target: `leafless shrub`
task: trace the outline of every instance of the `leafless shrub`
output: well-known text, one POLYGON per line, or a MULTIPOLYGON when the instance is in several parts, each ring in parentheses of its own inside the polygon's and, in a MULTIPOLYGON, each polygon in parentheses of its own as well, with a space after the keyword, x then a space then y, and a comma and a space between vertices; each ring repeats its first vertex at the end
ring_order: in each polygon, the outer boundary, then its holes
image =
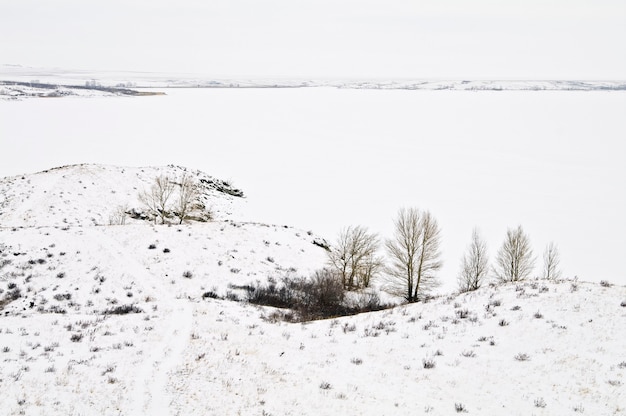
POLYGON ((519 353, 514 356, 515 360, 520 361, 526 361, 530 360, 530 356, 528 354, 524 353, 519 353))
POLYGON ((422 360, 423 364, 423 368, 426 369, 432 369, 436 367, 436 363, 435 360, 431 359, 424 359, 422 360))
POLYGON ((466 319, 469 315, 469 310, 467 309, 459 309, 455 311, 457 318, 462 319, 466 319))
POLYGON ((328 390, 332 389, 332 388, 331 384, 325 381, 324 381, 320 384, 319 388, 323 390, 328 390))
POLYGON ((545 408, 546 406, 546 404, 543 398, 538 398, 534 400, 534 403, 535 407, 540 408, 545 408))

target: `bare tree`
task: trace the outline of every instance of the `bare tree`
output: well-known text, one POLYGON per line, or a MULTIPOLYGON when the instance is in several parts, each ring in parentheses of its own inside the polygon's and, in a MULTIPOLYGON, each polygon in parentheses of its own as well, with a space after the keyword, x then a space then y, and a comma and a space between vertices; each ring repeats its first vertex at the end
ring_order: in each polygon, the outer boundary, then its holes
POLYGON ((119 205, 109 216, 109 225, 125 225, 126 221, 126 216, 129 209, 127 204, 119 205))
POLYGON ((354 227, 348 227, 340 231, 336 245, 328 252, 329 260, 329 264, 334 272, 340 276, 344 288, 349 290, 368 286, 372 278, 377 274, 381 267, 382 262, 376 255, 379 245, 379 237, 374 233, 370 233, 366 227, 358 226, 354 227))
POLYGON ((543 276, 546 279, 557 279, 561 277, 561 272, 559 268, 560 260, 560 256, 559 251, 557 246, 554 242, 550 242, 546 247, 543 256, 544 263, 543 276))
POLYGON ((176 205, 173 214, 179 218, 179 224, 182 224, 185 219, 189 216, 195 205, 199 194, 197 186, 190 177, 185 174, 183 174, 179 184, 178 196, 176 200, 176 205))
POLYGON ((497 279, 504 282, 512 282, 525 280, 530 274, 534 267, 535 260, 532 255, 532 250, 529 238, 524 232, 520 225, 515 229, 508 229, 506 238, 497 255, 494 272, 497 279))
POLYGON ((435 272, 441 268, 442 263, 439 259, 440 255, 440 230, 436 219, 428 212, 421 213, 417 208, 400 209, 395 224, 395 236, 386 242, 387 251, 390 258, 391 264, 387 271, 389 276, 389 285, 387 289, 392 293, 403 297, 409 302, 416 302, 424 298, 428 292, 438 285, 435 272))
POLYGON ((169 201, 175 189, 175 184, 166 176, 161 175, 155 178, 153 183, 149 191, 144 191, 139 194, 140 201, 146 206, 156 222, 157 217, 161 219, 161 223, 165 224, 166 219, 169 214, 169 201))
POLYGON ((479 231, 475 228, 472 233, 472 240, 466 251, 462 259, 460 272, 458 280, 460 292, 473 291, 479 289, 487 275, 488 271, 488 263, 487 246, 485 242, 481 237, 479 231))

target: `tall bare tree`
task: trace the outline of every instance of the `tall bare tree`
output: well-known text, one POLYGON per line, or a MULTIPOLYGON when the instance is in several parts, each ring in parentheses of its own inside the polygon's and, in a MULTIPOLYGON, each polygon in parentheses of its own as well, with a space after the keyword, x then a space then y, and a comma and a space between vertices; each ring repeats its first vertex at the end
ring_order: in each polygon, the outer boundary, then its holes
POLYGON ((440 229, 436 220, 428 211, 423 213, 414 208, 400 210, 394 223, 395 229, 395 236, 386 242, 386 248, 392 264, 388 267, 389 284, 387 288, 391 293, 404 297, 408 302, 416 302, 424 298, 438 283, 435 272, 443 266, 440 260, 440 229))
POLYGON ((370 233, 366 227, 358 226, 353 227, 351 226, 340 231, 336 244, 332 248, 329 252, 329 264, 334 272, 340 276, 344 288, 349 290, 368 286, 371 280, 378 272, 382 263, 380 259, 376 256, 379 246, 379 237, 374 233, 370 233))
POLYGON ((179 224, 182 224, 185 219, 189 216, 195 205, 199 194, 197 186, 189 176, 185 173, 180 180, 177 198, 175 202, 174 215, 179 218, 179 224))
POLYGON ((508 229, 506 238, 497 254, 496 265, 494 272, 497 279, 504 282, 512 282, 525 280, 533 270, 535 261, 532 250, 529 238, 524 232, 520 225, 515 229, 508 229))
POLYGON ((548 279, 557 279, 561 277, 561 272, 559 268, 560 260, 560 256, 559 251, 557 246, 554 242, 550 242, 546 247, 543 256, 544 263, 543 267, 543 278, 548 279))
POLYGON ((465 253, 462 259, 458 280, 460 292, 474 291, 480 288, 488 273, 488 262, 487 245, 480 235, 479 231, 475 228, 472 233, 472 240, 465 253))
POLYGON ((139 194, 140 201, 146 206, 156 222, 157 217, 161 219, 161 223, 165 224, 167 216, 169 215, 169 201, 175 189, 175 184, 166 176, 161 175, 155 178, 153 183, 149 191, 144 191, 139 194))

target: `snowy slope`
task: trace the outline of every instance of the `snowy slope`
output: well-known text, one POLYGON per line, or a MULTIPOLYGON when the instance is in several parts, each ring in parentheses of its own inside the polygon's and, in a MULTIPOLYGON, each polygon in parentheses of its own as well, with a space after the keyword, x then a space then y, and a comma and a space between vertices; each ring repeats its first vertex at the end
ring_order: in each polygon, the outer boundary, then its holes
POLYGON ((236 196, 240 191, 232 187, 227 183, 199 171, 176 166, 135 168, 89 164, 81 164, 56 168, 34 174, 16 176, 0 179, 0 226, 9 227, 92 225, 109 224, 111 215, 115 214, 119 207, 142 209, 139 194, 150 189, 156 177, 163 175, 179 181, 186 173, 201 189, 200 202, 213 213, 216 220, 235 219, 244 219, 245 201, 242 197, 236 196))
MULTIPOLYGON (((138 221, 122 225, 92 226, 91 216, 104 220, 106 212, 89 193, 91 187, 108 190, 106 203, 124 203, 136 193, 129 176, 148 178, 160 171, 83 165, 3 180, 3 192, 11 195, 1 208, 5 217, 0 235, 0 414, 13 415, 323 415, 346 414, 373 415, 423 414, 446 415, 465 410, 471 414, 512 415, 626 414, 626 337, 626 287, 570 281, 538 281, 487 287, 474 292, 357 316, 299 324, 274 322, 271 309, 234 301, 243 294, 239 286, 287 275, 306 276, 325 263, 326 252, 317 245, 319 237, 293 228, 228 219, 238 215, 233 198, 207 191, 206 197, 218 199, 222 218, 211 222, 167 226, 138 221), (65 201, 59 210, 49 209, 50 197, 65 201), (130 314, 115 314, 117 308, 126 308, 130 314)), ((167 167, 173 175, 183 168, 167 167)))

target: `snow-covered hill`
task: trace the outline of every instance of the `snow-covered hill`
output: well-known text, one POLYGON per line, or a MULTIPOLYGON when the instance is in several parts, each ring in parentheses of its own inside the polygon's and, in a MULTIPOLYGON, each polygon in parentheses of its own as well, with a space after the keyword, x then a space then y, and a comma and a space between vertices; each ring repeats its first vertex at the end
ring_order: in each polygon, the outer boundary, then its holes
MULTIPOLYGON (((216 220, 234 219, 245 220, 245 200, 242 192, 223 180, 219 180, 199 171, 176 166, 135 168, 89 164, 81 164, 56 168, 33 174, 16 176, 0 179, 0 227, 13 227, 97 225, 110 224, 112 218, 123 208, 128 211, 143 209, 143 205, 139 199, 139 194, 150 189, 156 177, 166 176, 175 181, 186 175, 200 188, 199 199, 205 210, 210 212, 216 220)), ((128 217, 127 222, 133 222, 132 218, 128 217)))
POLYGON ((109 207, 133 202, 138 190, 159 173, 177 177, 183 172, 208 181, 208 175, 176 167, 139 169, 81 165, 3 179, 0 238, 0 405, 2 415, 328 415, 469 414, 513 415, 626 414, 626 337, 626 287, 568 281, 536 281, 487 287, 472 293, 437 298, 432 301, 349 317, 298 324, 275 322, 271 309, 242 302, 241 286, 289 275, 306 276, 324 265, 326 255, 318 236, 289 227, 255 223, 253 213, 242 214, 241 198, 222 192, 225 183, 211 178, 218 187, 207 186, 201 195, 216 212, 215 221, 167 226, 130 218, 126 225, 108 225, 109 207))

